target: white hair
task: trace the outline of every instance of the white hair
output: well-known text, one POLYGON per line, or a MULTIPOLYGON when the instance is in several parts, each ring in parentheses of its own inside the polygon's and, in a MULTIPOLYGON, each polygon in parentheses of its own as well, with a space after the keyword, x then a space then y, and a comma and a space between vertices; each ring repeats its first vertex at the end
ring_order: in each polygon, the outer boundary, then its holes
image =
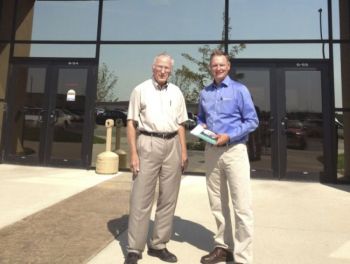
POLYGON ((174 65, 174 60, 170 55, 165 52, 163 52, 155 56, 153 63, 153 65, 155 65, 157 60, 159 60, 157 59, 161 57, 165 57, 169 58, 169 59, 171 63, 172 68, 174 65))

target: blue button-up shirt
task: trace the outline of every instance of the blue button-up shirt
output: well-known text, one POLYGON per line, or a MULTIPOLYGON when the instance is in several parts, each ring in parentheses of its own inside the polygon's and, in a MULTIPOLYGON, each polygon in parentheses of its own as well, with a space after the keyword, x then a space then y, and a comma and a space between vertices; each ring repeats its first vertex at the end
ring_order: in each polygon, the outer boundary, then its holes
POLYGON ((242 84, 233 80, 227 76, 219 86, 216 86, 214 82, 210 85, 206 87, 201 91, 200 96, 198 116, 198 124, 206 124, 208 129, 218 134, 228 134, 230 138, 229 144, 238 143, 245 143, 248 139, 248 134, 256 129, 259 122, 251 96, 247 88, 242 84))

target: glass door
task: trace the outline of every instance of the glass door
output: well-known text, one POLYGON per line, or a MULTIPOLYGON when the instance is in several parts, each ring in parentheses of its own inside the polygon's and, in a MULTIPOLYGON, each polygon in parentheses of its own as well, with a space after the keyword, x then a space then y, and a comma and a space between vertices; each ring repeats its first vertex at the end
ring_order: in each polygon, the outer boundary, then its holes
POLYGON ((232 76, 247 86, 252 95, 260 121, 259 127, 255 132, 251 133, 247 144, 253 176, 265 178, 279 178, 303 180, 316 180, 320 179, 320 173, 324 171, 323 117, 322 100, 322 92, 324 88, 323 75, 325 71, 322 66, 314 63, 284 62, 273 62, 269 63, 232 61, 232 76))
POLYGON ((237 64, 233 64, 233 68, 234 72, 232 77, 247 86, 251 94, 259 120, 259 126, 254 132, 249 135, 249 140, 247 144, 248 152, 251 165, 252 173, 260 176, 264 178, 272 177, 273 174, 272 161, 273 156, 271 151, 273 143, 271 139, 272 125, 272 117, 271 113, 273 106, 271 103, 272 75, 271 68, 267 65, 263 67, 257 67, 253 66, 245 67, 237 64))
POLYGON ((285 173, 287 178, 298 179, 303 178, 316 180, 320 178, 320 174, 324 169, 324 157, 323 153, 324 147, 323 119, 322 100, 322 70, 315 68, 303 68, 299 69, 285 68, 281 70, 283 80, 285 95, 285 108, 280 110, 284 112, 282 119, 285 125, 281 129, 281 133, 284 133, 286 148, 286 156, 285 173))
POLYGON ((39 163, 43 158, 42 146, 41 142, 45 141, 45 121, 47 118, 47 112, 48 102, 44 99, 48 98, 46 89, 48 72, 46 65, 33 65, 33 66, 18 64, 20 65, 12 65, 10 86, 9 93, 11 103, 8 104, 8 120, 6 125, 5 160, 18 160, 24 163, 39 163))
POLYGON ((7 136, 8 140, 5 147, 5 160, 29 164, 83 167, 88 166, 91 153, 88 146, 92 144, 89 134, 91 123, 91 114, 85 109, 91 109, 91 101, 87 95, 92 90, 94 67, 91 63, 76 61, 53 61, 38 63, 14 63, 12 67, 9 113, 7 124, 7 136))

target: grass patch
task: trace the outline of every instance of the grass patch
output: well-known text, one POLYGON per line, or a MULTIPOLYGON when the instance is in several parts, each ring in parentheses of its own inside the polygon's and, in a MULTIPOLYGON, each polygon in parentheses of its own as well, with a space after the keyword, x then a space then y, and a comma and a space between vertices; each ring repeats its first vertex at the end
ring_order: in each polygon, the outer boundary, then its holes
POLYGON ((103 144, 107 141, 103 138, 102 138, 94 136, 93 140, 93 144, 103 144))
POLYGON ((199 150, 204 151, 206 143, 202 140, 198 140, 200 141, 191 142, 187 142, 187 149, 190 150, 199 150))
POLYGON ((344 154, 342 153, 343 154, 338 154, 337 167, 338 171, 344 172, 344 154))

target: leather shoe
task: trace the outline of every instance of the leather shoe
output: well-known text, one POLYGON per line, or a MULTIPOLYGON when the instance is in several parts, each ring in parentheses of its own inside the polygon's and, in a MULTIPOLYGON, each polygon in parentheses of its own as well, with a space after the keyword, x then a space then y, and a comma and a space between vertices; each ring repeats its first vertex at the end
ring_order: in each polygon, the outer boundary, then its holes
POLYGON ((147 253, 151 256, 157 257, 166 262, 170 262, 173 263, 177 262, 177 257, 173 254, 168 251, 167 248, 161 249, 160 250, 149 248, 147 253))
POLYGON ((142 255, 140 254, 138 254, 134 252, 129 252, 127 255, 127 256, 125 260, 124 264, 137 264, 138 260, 142 258, 142 255))
POLYGON ((203 264, 212 264, 222 262, 229 262, 234 260, 232 252, 220 247, 216 247, 213 251, 209 253, 209 254, 202 257, 200 262, 203 264))

